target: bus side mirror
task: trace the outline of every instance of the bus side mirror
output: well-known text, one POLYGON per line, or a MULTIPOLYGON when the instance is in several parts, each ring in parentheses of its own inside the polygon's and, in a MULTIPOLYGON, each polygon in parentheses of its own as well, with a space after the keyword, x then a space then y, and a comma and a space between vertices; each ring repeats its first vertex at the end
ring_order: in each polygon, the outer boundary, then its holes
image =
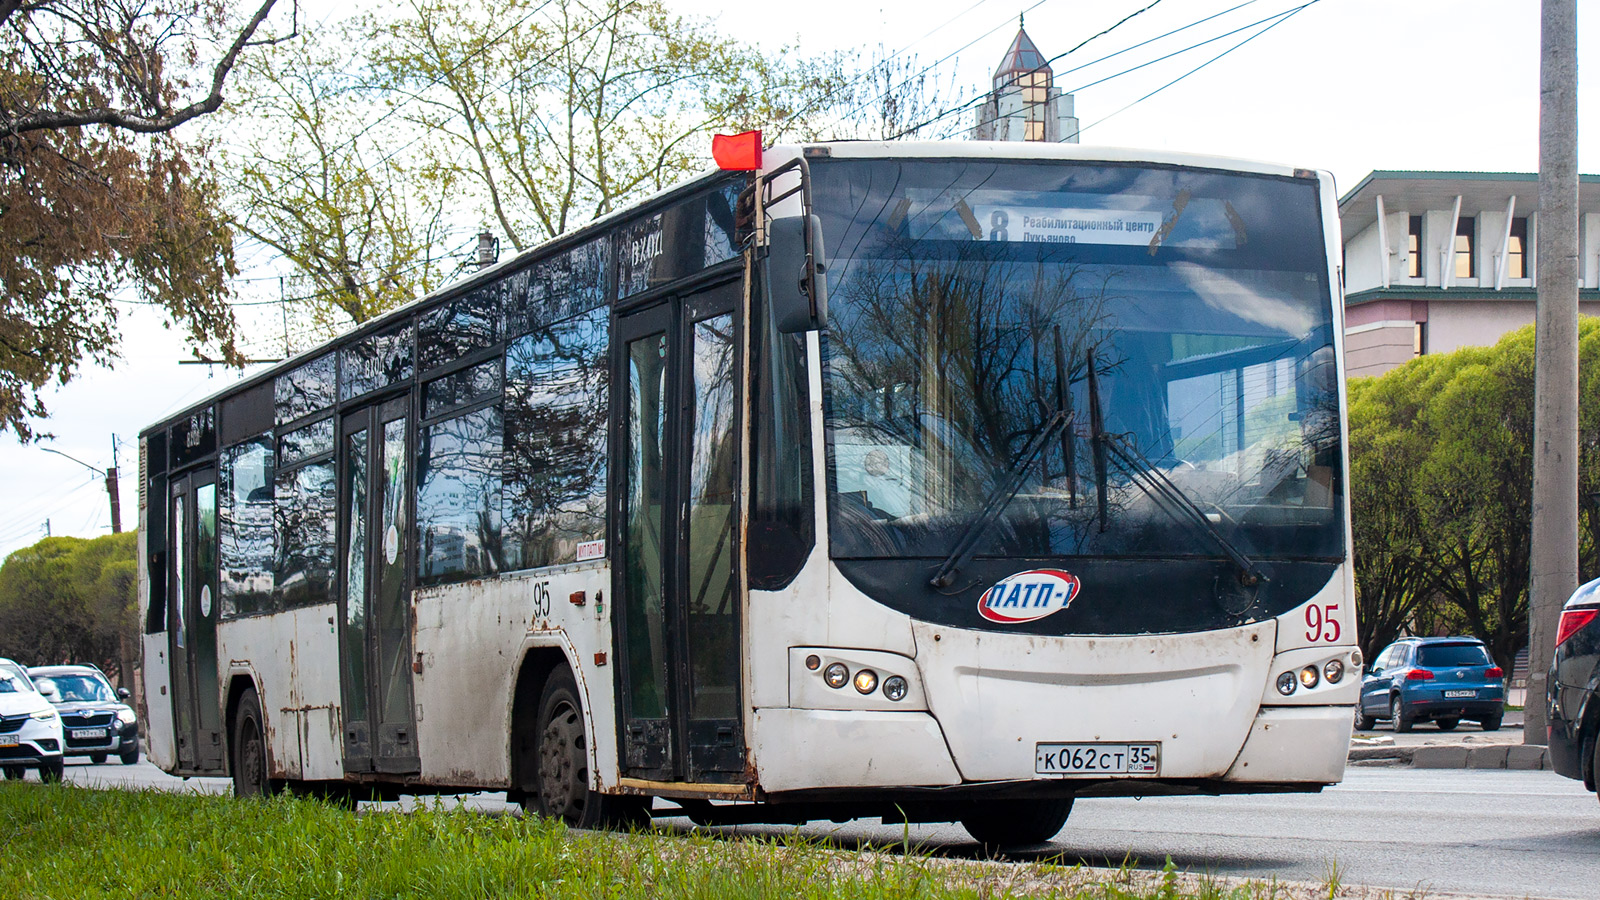
POLYGON ((819 217, 812 215, 773 218, 768 223, 767 292, 776 329, 781 333, 795 333, 824 328, 827 322, 826 262, 819 217))

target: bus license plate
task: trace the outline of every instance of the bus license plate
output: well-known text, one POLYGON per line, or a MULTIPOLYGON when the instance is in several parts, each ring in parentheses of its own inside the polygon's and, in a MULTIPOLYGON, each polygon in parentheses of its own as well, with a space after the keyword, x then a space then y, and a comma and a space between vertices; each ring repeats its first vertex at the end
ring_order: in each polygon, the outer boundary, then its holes
POLYGON ((1471 698, 1476 698, 1476 690, 1445 690, 1443 693, 1444 697, 1448 699, 1471 698))
POLYGON ((1041 743, 1036 745, 1036 774, 1131 774, 1154 775, 1159 773, 1160 743, 1119 744, 1115 743, 1041 743))

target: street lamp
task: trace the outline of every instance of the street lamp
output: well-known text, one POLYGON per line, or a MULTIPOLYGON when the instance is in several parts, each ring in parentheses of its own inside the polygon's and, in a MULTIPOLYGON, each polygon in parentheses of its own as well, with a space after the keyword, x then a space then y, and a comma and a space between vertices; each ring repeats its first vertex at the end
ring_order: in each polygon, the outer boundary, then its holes
POLYGON ((61 451, 46 447, 40 449, 66 458, 87 468, 104 477, 110 504, 112 534, 121 533, 121 521, 119 495, 117 476, 117 469, 116 465, 104 470, 87 463, 61 451))

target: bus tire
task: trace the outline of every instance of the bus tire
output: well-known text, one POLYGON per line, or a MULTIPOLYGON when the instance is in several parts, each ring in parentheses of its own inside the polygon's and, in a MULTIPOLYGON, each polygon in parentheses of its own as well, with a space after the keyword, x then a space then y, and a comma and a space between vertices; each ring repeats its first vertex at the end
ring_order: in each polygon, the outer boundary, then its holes
POLYGON ((1046 843, 1059 833, 1067 820, 1073 805, 1073 797, 1063 799, 996 801, 978 803, 975 809, 960 818, 961 825, 989 852, 1015 847, 1029 846, 1046 843))
POLYGON ((247 689, 241 694, 236 706, 232 723, 230 748, 232 755, 230 768, 235 796, 241 798, 270 796, 275 791, 268 774, 267 750, 260 702, 254 689, 247 689))
POLYGON ((535 789, 523 804, 542 817, 560 819, 570 827, 590 828, 641 823, 647 799, 606 795, 590 789, 589 758, 582 702, 571 670, 562 666, 552 673, 545 686, 538 708, 534 778, 535 789))

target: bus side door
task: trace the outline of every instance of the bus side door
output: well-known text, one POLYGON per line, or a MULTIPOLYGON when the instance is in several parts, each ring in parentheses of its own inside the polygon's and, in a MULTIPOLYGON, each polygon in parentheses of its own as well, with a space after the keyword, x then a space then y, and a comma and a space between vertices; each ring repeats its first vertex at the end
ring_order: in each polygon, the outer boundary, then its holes
POLYGON ((420 770, 413 697, 410 592, 410 489, 409 398, 404 396, 344 414, 341 425, 339 534, 341 543, 340 658, 344 759, 346 772, 414 773, 420 770))
POLYGON ((613 362, 614 432, 611 545, 619 548, 613 573, 615 644, 618 649, 622 771, 630 777, 712 783, 741 781, 746 756, 742 731, 738 507, 740 354, 738 337, 741 282, 735 279, 618 318, 613 362))
POLYGON ((171 670, 179 768, 184 771, 215 772, 224 771, 225 746, 220 705, 217 637, 218 589, 217 500, 214 471, 208 467, 171 480, 170 487, 171 571, 169 575, 169 629, 171 670))

